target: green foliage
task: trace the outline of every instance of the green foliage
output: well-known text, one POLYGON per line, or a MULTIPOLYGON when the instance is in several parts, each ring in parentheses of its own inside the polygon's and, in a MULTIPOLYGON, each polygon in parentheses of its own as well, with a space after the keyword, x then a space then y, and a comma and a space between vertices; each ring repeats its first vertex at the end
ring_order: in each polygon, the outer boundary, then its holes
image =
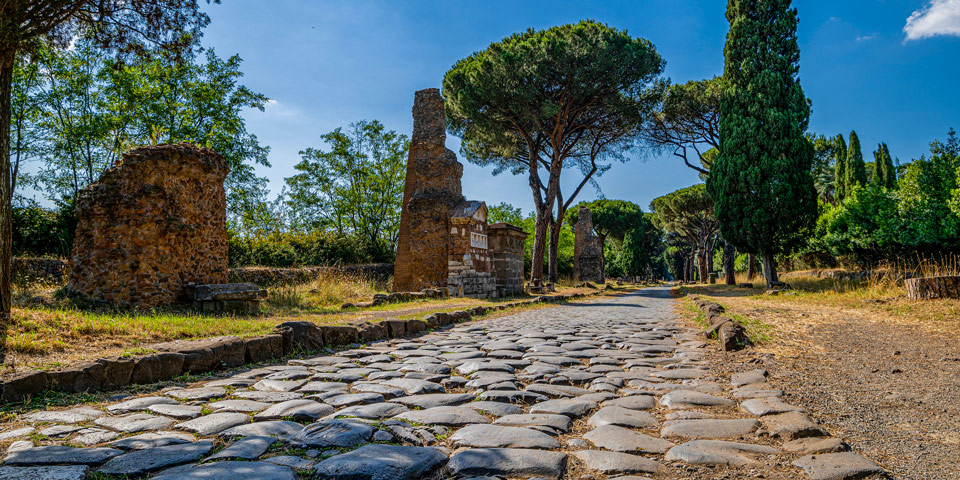
POLYGON ((12 213, 13 235, 13 254, 17 256, 45 256, 65 258, 69 256, 76 225, 72 203, 61 203, 56 210, 48 209, 33 205, 14 207, 12 213))
POLYGON ((625 235, 641 225, 644 220, 644 215, 639 205, 623 200, 598 199, 590 202, 581 202, 566 212, 565 221, 568 225, 575 226, 578 220, 579 207, 584 206, 591 210, 594 231, 603 243, 609 238, 622 241, 625 235))
POLYGON ((623 275, 632 276, 645 276, 649 273, 653 278, 662 278, 664 273, 663 256, 666 245, 663 240, 663 232, 655 225, 652 213, 642 215, 639 224, 625 234, 622 244, 617 256, 607 263, 609 272, 609 265, 615 265, 621 270, 623 275))
POLYGON ((850 195, 853 189, 858 186, 863 186, 868 184, 868 179, 866 167, 863 158, 860 141, 855 131, 851 131, 849 146, 847 153, 847 160, 845 184, 845 192, 850 195))
POLYGON ((834 174, 835 197, 836 201, 841 201, 846 198, 847 192, 846 184, 848 166, 847 153, 847 144, 842 134, 838 134, 834 140, 835 175, 834 174))
POLYGON ((929 159, 924 156, 907 166, 906 170, 899 182, 899 216, 903 221, 900 227, 900 242, 908 248, 931 249, 948 247, 953 248, 960 247, 960 217, 949 208, 952 192, 958 188, 957 170, 960 166, 960 141, 952 129, 945 144, 935 140, 931 145, 929 159))
POLYGON ((660 112, 653 116, 651 124, 645 133, 651 143, 657 146, 672 149, 674 155, 681 158, 687 166, 699 172, 704 179, 709 172, 710 166, 720 148, 719 131, 719 113, 721 96, 724 88, 722 76, 704 80, 695 80, 682 84, 671 85, 667 90, 660 112), (690 150, 694 153, 701 166, 692 164, 690 150))
POLYGON ((723 237, 743 250, 772 255, 787 248, 799 234, 814 222, 816 213, 816 193, 811 175, 813 147, 804 135, 810 115, 810 107, 798 80, 799 49, 796 36, 797 10, 789 7, 789 0, 758 2, 747 0, 729 0, 727 11, 730 27, 725 48, 725 80, 727 87, 722 97, 720 132, 722 147, 708 179, 709 193, 716 203, 716 211, 723 237))
POLYGON ((875 163, 875 172, 872 183, 876 184, 883 188, 891 189, 896 188, 897 178, 896 171, 888 146, 884 143, 880 143, 877 150, 873 152, 875 163))
POLYGON ((807 134, 807 138, 814 148, 814 154, 811 172, 818 195, 818 197, 822 202, 832 203, 835 197, 834 178, 834 167, 832 163, 836 154, 837 146, 834 139, 829 139, 822 135, 817 136, 812 134, 807 134))
POLYGON ((672 237, 673 242, 685 244, 689 255, 696 254, 699 260, 699 269, 701 278, 706 278, 710 255, 719 227, 715 212, 715 205, 704 184, 697 184, 654 199, 651 203, 651 208, 654 214, 652 218, 654 225, 672 237))
POLYGON ((514 207, 506 202, 502 202, 498 204, 488 207, 488 223, 492 224, 502 222, 511 224, 515 226, 523 226, 525 220, 523 216, 522 211, 519 207, 514 207))
POLYGON ((872 264, 884 258, 889 249, 897 245, 897 200, 890 192, 876 186, 864 187, 854 185, 843 205, 827 206, 818 220, 813 238, 820 240, 834 256, 841 257, 851 255, 859 264, 872 264))
POLYGON ((73 50, 61 51, 38 47, 20 58, 22 74, 16 78, 18 108, 33 109, 23 120, 24 160, 42 158, 43 162, 36 175, 22 179, 53 199, 75 197, 79 190, 97 180, 103 171, 113 165, 124 151, 140 145, 187 142, 211 148, 226 157, 231 170, 226 182, 229 212, 233 216, 240 214, 235 207, 242 204, 239 196, 262 185, 265 180, 255 176, 254 164, 267 165, 268 148, 260 145, 255 135, 247 131, 242 112, 249 109, 263 110, 268 98, 238 83, 242 77, 240 57, 221 58, 211 49, 206 50, 201 61, 195 48, 171 52, 157 49, 132 59, 119 60, 90 42, 81 39, 73 50), (31 68, 40 72, 40 80, 33 80, 31 68))
POLYGON ((357 242, 351 238, 320 231, 312 231, 307 233, 276 233, 255 237, 231 235, 229 239, 229 261, 231 266, 258 266, 283 267, 333 265, 340 264, 344 265, 375 262, 393 262, 393 252, 379 252, 381 256, 372 255, 357 242))
POLYGON ((371 122, 361 121, 351 124, 348 131, 339 128, 321 137, 330 150, 309 148, 301 152, 302 161, 294 167, 301 173, 285 179, 290 189, 288 207, 296 213, 295 228, 310 230, 331 230, 341 237, 348 236, 355 238, 371 251, 385 253, 393 250, 397 240, 403 198, 406 158, 409 142, 406 136, 388 130, 377 120, 371 122))

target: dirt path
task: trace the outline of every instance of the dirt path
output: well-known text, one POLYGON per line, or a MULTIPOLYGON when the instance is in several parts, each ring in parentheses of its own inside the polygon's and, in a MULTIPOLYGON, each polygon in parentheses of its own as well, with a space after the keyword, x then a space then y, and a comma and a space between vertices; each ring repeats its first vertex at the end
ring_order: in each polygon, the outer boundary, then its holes
POLYGON ((739 297, 720 294, 715 299, 731 312, 759 319, 774 327, 770 342, 738 358, 735 363, 760 362, 771 372, 770 382, 788 392, 786 400, 805 408, 835 436, 845 438, 856 450, 886 467, 894 478, 924 480, 954 480, 960 478, 960 336, 952 333, 949 324, 960 318, 947 318, 937 324, 927 324, 887 314, 880 308, 846 308, 773 297, 739 297))

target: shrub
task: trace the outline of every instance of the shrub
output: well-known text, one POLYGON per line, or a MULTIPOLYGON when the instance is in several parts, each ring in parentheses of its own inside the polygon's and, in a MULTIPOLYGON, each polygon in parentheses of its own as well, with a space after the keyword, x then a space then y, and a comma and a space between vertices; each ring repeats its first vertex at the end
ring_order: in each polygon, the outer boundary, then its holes
POLYGON ((229 260, 231 266, 257 266, 280 267, 313 266, 383 262, 393 261, 393 249, 371 248, 351 238, 324 232, 316 231, 307 233, 279 233, 254 237, 242 237, 231 234, 229 240, 229 260))

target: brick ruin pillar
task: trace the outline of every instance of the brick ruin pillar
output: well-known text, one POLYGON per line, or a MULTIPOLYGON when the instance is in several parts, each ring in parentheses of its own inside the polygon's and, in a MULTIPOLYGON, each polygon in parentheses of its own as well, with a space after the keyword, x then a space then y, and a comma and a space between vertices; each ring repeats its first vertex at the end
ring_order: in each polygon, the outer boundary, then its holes
POLYGON ((605 280, 603 268, 603 250, 599 238, 593 234, 592 213, 589 208, 581 206, 578 211, 578 221, 575 226, 574 265, 574 277, 576 282, 586 282, 603 283, 605 280))
POLYGON ((487 230, 490 260, 491 264, 491 271, 496 280, 496 288, 499 296, 510 296, 524 293, 524 244, 527 234, 519 227, 506 223, 496 223, 488 226, 487 230))
POLYGON ((414 126, 409 151, 393 284, 394 292, 417 291, 427 288, 440 288, 446 286, 448 273, 448 246, 449 218, 451 209, 464 200, 461 189, 462 165, 457 161, 455 153, 445 147, 446 127, 443 99, 438 88, 416 91, 413 110, 414 126))
POLYGON ((228 278, 228 244, 226 224, 226 199, 223 183, 229 170, 226 160, 214 151, 182 143, 138 148, 124 154, 117 164, 79 194, 76 205, 77 229, 71 253, 68 289, 94 300, 126 307, 149 308, 173 303, 180 299, 187 283, 225 283, 228 278))

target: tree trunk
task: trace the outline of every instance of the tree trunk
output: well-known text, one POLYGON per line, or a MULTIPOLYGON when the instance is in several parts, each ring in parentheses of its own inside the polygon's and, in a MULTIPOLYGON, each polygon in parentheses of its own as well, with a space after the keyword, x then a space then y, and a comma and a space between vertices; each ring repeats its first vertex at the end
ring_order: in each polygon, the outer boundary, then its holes
POLYGON ((543 265, 544 255, 546 251, 546 243, 548 235, 550 216, 549 210, 537 212, 535 227, 535 232, 531 263, 530 283, 535 286, 543 284, 543 265))
POLYGON ((0 52, 0 363, 5 363, 6 343, 6 333, 12 319, 11 310, 12 305, 11 284, 12 240, 12 186, 10 162, 10 141, 12 78, 15 55, 15 50, 0 52))
POLYGON ((562 226, 563 212, 558 204, 558 212, 556 220, 551 222, 550 231, 550 239, 548 267, 548 275, 549 281, 555 284, 558 282, 558 254, 559 242, 562 226))
POLYGON ((730 242, 724 242, 724 268, 725 284, 730 285, 736 285, 735 263, 736 249, 730 242))
POLYGON ((747 268, 747 275, 748 281, 753 279, 756 274, 756 255, 752 253, 748 253, 747 258, 748 267, 747 268))
POLYGON ((701 283, 705 283, 709 277, 709 269, 707 260, 709 255, 707 250, 705 247, 700 249, 697 254, 698 266, 699 279, 701 283))
POLYGON ((778 278, 775 260, 773 254, 767 253, 762 254, 763 267, 763 271, 767 287, 772 288, 773 284, 778 282, 778 278))

